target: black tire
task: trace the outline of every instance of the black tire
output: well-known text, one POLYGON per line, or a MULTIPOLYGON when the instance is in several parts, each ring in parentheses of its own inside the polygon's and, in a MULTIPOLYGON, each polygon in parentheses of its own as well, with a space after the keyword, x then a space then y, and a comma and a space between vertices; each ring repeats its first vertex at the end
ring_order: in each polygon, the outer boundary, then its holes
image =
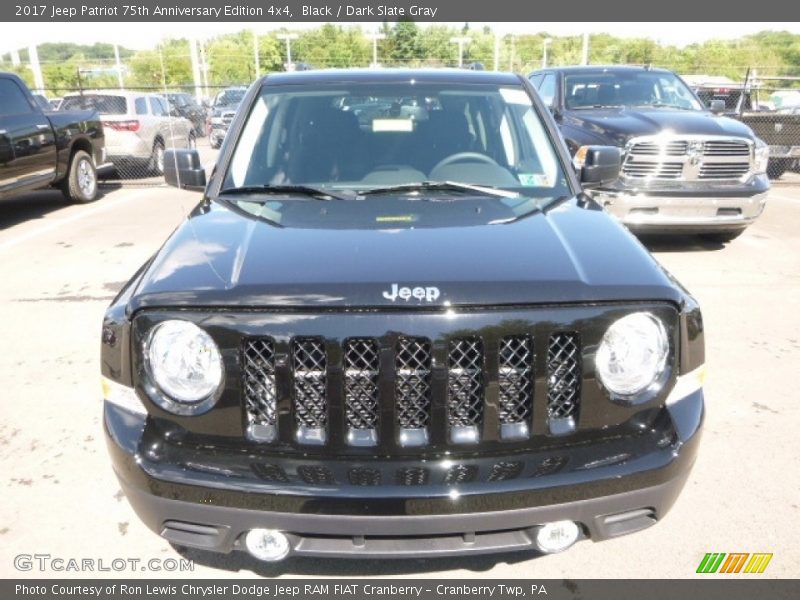
POLYGON ((707 240, 722 244, 728 243, 732 241, 741 235, 744 231, 744 229, 733 231, 726 231, 711 233, 703 234, 703 237, 707 240))
POLYGON ((163 142, 158 140, 154 143, 150 161, 149 168, 155 175, 162 176, 164 173, 164 156, 165 148, 163 142))
POLYGON ((768 161, 767 172, 769 179, 778 179, 790 168, 792 160, 788 159, 771 159, 768 161))
POLYGON ((90 155, 86 151, 78 150, 72 156, 69 166, 67 176, 61 186, 62 192, 66 198, 72 202, 79 203, 88 203, 93 201, 97 198, 98 192, 98 184, 97 175, 94 163, 90 155))

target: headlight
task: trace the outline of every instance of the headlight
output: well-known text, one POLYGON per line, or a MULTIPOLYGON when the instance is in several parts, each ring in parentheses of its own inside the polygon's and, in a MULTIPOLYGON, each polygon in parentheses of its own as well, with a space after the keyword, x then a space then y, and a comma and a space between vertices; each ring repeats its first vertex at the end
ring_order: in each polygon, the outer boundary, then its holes
POLYGON ((758 139, 755 146, 754 169, 755 174, 763 174, 767 172, 767 168, 769 156, 769 146, 765 144, 762 140, 758 139))
POLYGON ((623 396, 631 396, 643 391, 653 384, 664 371, 669 350, 669 344, 664 326, 656 317, 649 313, 639 312, 622 317, 610 326, 604 336, 595 356, 596 371, 602 383, 610 392, 623 396))
POLYGON ((165 409, 182 414, 187 414, 199 408, 198 404, 205 406, 204 400, 212 399, 221 384, 223 373, 221 355, 214 341, 204 330, 190 322, 179 320, 169 320, 156 325, 149 334, 146 350, 146 357, 150 373, 155 384, 167 398, 159 402, 159 398, 153 399, 165 409))

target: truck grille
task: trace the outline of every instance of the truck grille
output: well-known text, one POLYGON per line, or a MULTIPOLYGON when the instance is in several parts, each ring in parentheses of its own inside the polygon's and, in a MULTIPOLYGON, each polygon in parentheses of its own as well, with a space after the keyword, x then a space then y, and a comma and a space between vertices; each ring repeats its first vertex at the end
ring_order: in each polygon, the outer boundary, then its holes
MULTIPOLYGON (((443 405, 440 413, 433 410, 434 349, 430 339, 398 336, 390 346, 382 346, 381 338, 353 338, 345 340, 341 348, 341 365, 332 364, 325 339, 312 337, 294 338, 285 346, 290 356, 279 360, 275 340, 265 337, 245 338, 242 348, 242 385, 247 437, 256 442, 272 442, 278 439, 278 427, 294 423, 294 440, 300 444, 322 445, 328 443, 331 423, 330 393, 341 399, 346 442, 350 446, 376 446, 390 430, 402 448, 429 445, 431 427, 437 424, 447 430, 447 442, 455 444, 474 444, 480 442, 483 434, 487 401, 487 369, 496 370, 496 421, 501 439, 516 440, 530 438, 534 410, 535 362, 535 336, 524 334, 501 336, 488 354, 483 340, 478 337, 451 338, 443 348, 441 390, 443 405), (286 390, 285 412, 291 421, 280 421, 278 390, 286 390), (381 354, 389 352, 394 356, 381 369, 381 354), (394 423, 381 423, 381 413, 394 416, 394 423), (441 415, 441 420, 434 422, 434 415, 441 415)), ((558 332, 548 336, 546 358, 546 412, 551 433, 567 433, 575 429, 579 411, 581 372, 581 344, 576 333, 558 332)), ((320 475, 307 473, 308 478, 318 480, 320 475)))
POLYGON ((706 136, 693 136, 684 138, 659 136, 654 138, 636 138, 628 143, 621 171, 623 177, 634 180, 654 181, 704 181, 709 180, 720 181, 724 180, 739 181, 749 176, 752 167, 753 155, 752 143, 748 140, 736 138, 722 138, 706 136))

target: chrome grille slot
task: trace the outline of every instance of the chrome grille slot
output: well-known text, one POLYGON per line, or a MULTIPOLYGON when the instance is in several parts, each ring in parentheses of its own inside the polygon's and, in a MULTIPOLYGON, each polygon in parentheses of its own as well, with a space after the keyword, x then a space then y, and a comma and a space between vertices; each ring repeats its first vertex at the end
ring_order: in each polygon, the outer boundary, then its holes
POLYGON ((399 441, 402 446, 418 446, 427 444, 430 420, 432 355, 430 342, 423 338, 400 338, 397 343, 395 358, 396 382, 395 387, 397 422, 399 429, 399 441))
POLYGON ((379 417, 378 394, 379 357, 377 340, 371 339, 352 339, 345 342, 344 349, 345 415, 348 427, 347 438, 349 444, 357 446, 373 446, 378 443, 377 430, 379 417))
POLYGON ((664 143, 654 142, 640 142, 633 145, 631 150, 631 154, 651 156, 682 156, 686 153, 688 145, 686 141, 669 141, 664 143))
POLYGON ((480 428, 483 418, 484 399, 483 380, 483 366, 484 362, 483 345, 480 339, 471 337, 450 340, 448 355, 448 379, 447 410, 451 441, 455 443, 478 443, 480 436, 480 428))
POLYGON ((297 428, 297 440, 302 443, 311 444, 325 444, 327 437, 327 396, 326 392, 327 378, 327 358, 324 343, 321 339, 309 338, 303 338, 292 341, 292 366, 294 374, 294 411, 297 428))
POLYGON ((245 340, 242 353, 243 373, 243 386, 247 436, 254 441, 269 442, 276 440, 277 430, 277 402, 275 376, 275 353, 274 342, 267 338, 254 338, 245 340))
POLYGON ((501 339, 498 361, 499 415, 501 437, 505 439, 520 439, 527 438, 529 434, 529 421, 532 411, 533 389, 533 361, 534 353, 532 337, 524 336, 506 336, 501 339))
POLYGON ((577 334, 560 332, 550 336, 547 359, 547 387, 548 391, 547 402, 548 423, 551 433, 560 434, 572 432, 576 427, 579 405, 581 370, 580 359, 580 346, 577 334))
POLYGON ((724 163, 702 164, 699 174, 700 179, 708 180, 709 179, 737 179, 748 173, 749 167, 749 162, 728 162, 724 163))
POLYGON ((744 142, 717 140, 709 140, 704 143, 704 148, 703 155, 711 157, 718 156, 731 156, 750 157, 750 148, 748 144, 744 142))
POLYGON ((623 174, 630 177, 636 177, 643 178, 648 177, 662 179, 678 179, 682 176, 683 170, 683 162, 637 162, 632 158, 626 162, 623 168, 623 174))

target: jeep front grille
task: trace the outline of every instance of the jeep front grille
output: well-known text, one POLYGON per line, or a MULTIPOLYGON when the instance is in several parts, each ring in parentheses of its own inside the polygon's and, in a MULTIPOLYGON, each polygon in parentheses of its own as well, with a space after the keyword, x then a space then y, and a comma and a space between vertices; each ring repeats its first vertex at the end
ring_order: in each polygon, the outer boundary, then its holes
POLYGON ((260 338, 247 340, 243 348, 243 387, 246 407, 247 423, 247 433, 250 438, 260 441, 272 441, 276 438, 277 400, 275 380, 275 354, 272 340, 260 338))
POLYGON ((324 342, 320 339, 302 338, 294 341, 292 345, 292 363, 294 378, 294 411, 297 428, 298 441, 311 444, 324 444, 327 438, 327 404, 326 400, 327 374, 327 358, 324 342))
POLYGON ((551 433, 566 433, 574 430, 577 416, 579 402, 581 374, 580 355, 580 347, 576 333, 558 333, 550 336, 547 360, 548 393, 547 400, 547 410, 551 433))
MULTIPOLYGON (((436 346, 427 338, 396 336, 390 343, 382 338, 359 337, 346 339, 338 352, 329 340, 315 337, 297 337, 278 344, 274 338, 246 338, 242 344, 243 400, 247 437, 255 442, 282 442, 323 445, 334 439, 352 446, 375 446, 389 442, 406 448, 429 445, 433 429, 442 432, 436 443, 475 444, 486 438, 486 427, 489 423, 498 429, 487 436, 494 439, 521 440, 530 438, 534 419, 534 390, 537 379, 543 377, 542 410, 551 433, 568 433, 577 426, 581 388, 581 346, 577 333, 555 332, 546 339, 546 358, 539 376, 535 368, 535 336, 524 334, 502 336, 488 347, 480 336, 453 337, 436 346), (395 419, 384 422, 380 415, 393 415, 395 419), (491 406, 492 419, 486 420, 487 406, 491 406), (330 406, 331 396, 342 405, 330 406), (434 388, 442 399, 435 404, 434 388), (437 366, 436 352, 441 358, 437 366)), ((307 473, 309 479, 320 480, 315 474, 307 473)))
POLYGON ((479 439, 480 429, 483 417, 484 396, 483 391, 483 344, 479 338, 463 338, 450 341, 448 356, 448 382, 447 403, 448 421, 450 428, 450 440, 456 443, 474 443, 479 439))
POLYGON ((651 181, 667 181, 698 182, 710 180, 719 181, 743 181, 751 174, 754 156, 753 144, 748 140, 740 138, 730 138, 714 136, 667 136, 663 136, 635 138, 628 143, 621 171, 623 178, 630 179, 637 183, 651 181))
POLYGON ((377 442, 377 428, 379 416, 378 391, 379 354, 377 341, 373 339, 354 339, 346 342, 344 347, 345 413, 348 426, 348 439, 351 445, 374 446, 377 442))
POLYGON ((428 441, 428 430, 430 419, 432 354, 430 342, 425 339, 400 338, 397 344, 395 359, 396 381, 395 387, 397 423, 399 427, 399 439, 402 446, 425 445, 428 441))
POLYGON ((503 439, 520 438, 527 438, 529 433, 528 424, 532 412, 533 380, 533 342, 531 336, 508 336, 502 338, 500 343, 498 380, 499 394, 499 418, 503 439))

